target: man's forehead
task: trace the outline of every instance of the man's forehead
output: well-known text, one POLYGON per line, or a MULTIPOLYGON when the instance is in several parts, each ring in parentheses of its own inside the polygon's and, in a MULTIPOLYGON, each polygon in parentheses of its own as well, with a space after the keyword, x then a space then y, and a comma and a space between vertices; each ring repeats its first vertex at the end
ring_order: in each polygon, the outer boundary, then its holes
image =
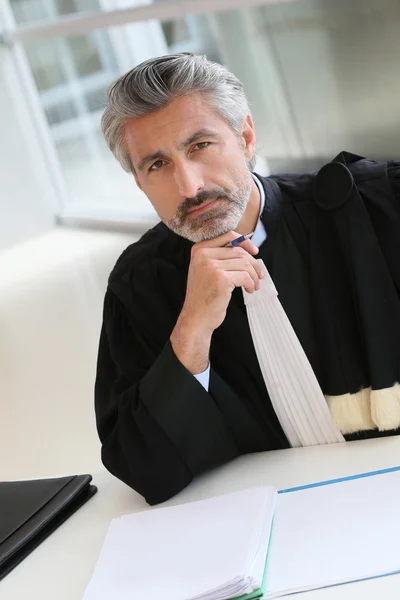
POLYGON ((192 122, 197 120, 213 118, 214 116, 217 121, 219 115, 216 112, 210 105, 208 99, 205 95, 197 93, 186 95, 176 98, 166 106, 164 108, 155 111, 147 116, 148 120, 164 122, 175 121, 183 123, 186 122, 192 122))
POLYGON ((154 112, 146 116, 130 120, 126 124, 125 129, 125 133, 130 142, 136 147, 141 147, 158 140, 170 140, 174 145, 179 144, 199 130, 204 129, 217 133, 225 124, 224 120, 212 109, 204 103, 204 100, 200 101, 195 97, 191 102, 188 98, 183 102, 178 99, 165 108, 154 112))

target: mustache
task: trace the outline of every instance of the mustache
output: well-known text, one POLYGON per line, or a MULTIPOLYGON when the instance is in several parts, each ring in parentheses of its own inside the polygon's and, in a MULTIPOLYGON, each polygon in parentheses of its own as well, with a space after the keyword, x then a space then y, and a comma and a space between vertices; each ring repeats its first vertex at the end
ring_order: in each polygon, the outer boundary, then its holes
POLYGON ((210 200, 214 200, 218 198, 223 199, 229 199, 226 191, 222 188, 217 189, 215 188, 211 190, 201 190, 195 197, 191 198, 187 198, 182 202, 177 211, 177 215, 179 219, 184 219, 189 210, 201 206, 205 201, 210 200))

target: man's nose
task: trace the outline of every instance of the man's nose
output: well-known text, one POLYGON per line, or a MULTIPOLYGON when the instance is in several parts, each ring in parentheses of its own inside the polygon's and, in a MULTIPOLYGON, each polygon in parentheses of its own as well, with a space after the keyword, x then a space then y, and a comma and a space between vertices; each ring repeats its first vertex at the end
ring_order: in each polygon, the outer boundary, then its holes
POLYGON ((204 187, 204 183, 202 175, 197 165, 189 163, 185 161, 185 163, 176 164, 174 174, 179 193, 184 198, 194 198, 204 187))

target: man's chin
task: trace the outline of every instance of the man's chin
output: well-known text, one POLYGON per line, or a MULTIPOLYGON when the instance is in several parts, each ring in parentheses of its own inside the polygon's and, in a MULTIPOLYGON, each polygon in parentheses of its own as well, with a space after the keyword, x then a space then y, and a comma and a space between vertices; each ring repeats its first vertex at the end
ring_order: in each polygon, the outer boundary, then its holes
POLYGON ((185 232, 188 235, 183 235, 192 241, 192 242, 196 243, 209 240, 214 239, 227 233, 235 229, 239 223, 240 219, 234 222, 222 223, 218 223, 216 219, 209 219, 208 221, 195 229, 185 232))
POLYGON ((219 211, 216 207, 211 209, 206 213, 200 215, 195 219, 188 220, 182 225, 176 227, 174 222, 164 222, 168 227, 177 234, 186 239, 194 243, 210 240, 225 234, 230 231, 235 230, 242 218, 242 214, 233 214, 239 211, 232 211, 231 206, 229 212, 225 210, 223 215, 219 206, 219 211))

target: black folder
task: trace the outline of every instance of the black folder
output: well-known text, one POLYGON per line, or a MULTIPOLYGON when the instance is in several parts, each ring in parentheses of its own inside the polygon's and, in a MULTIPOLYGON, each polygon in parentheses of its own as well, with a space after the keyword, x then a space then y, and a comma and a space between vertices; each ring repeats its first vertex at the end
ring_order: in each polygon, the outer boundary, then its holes
POLYGON ((4 577, 77 510, 96 493, 97 488, 90 483, 93 478, 89 475, 76 475, 57 478, 4 482, 0 482, 0 580, 4 577))

